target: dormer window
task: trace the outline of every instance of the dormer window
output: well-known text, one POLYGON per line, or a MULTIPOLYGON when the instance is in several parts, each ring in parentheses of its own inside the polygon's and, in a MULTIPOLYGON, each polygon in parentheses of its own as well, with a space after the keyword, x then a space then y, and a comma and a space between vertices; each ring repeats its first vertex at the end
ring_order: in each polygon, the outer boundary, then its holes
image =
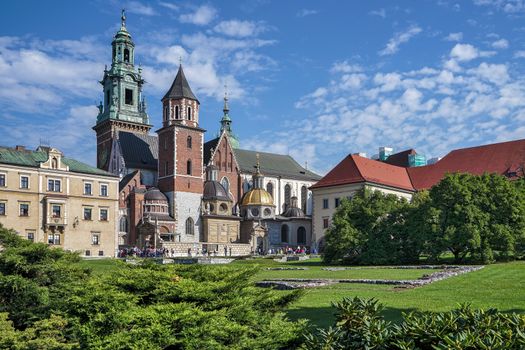
POLYGON ((125 104, 129 105, 133 105, 133 90, 129 89, 125 89, 125 104))
POLYGON ((58 167, 58 161, 56 157, 53 157, 51 163, 52 170, 53 169, 57 169, 58 167))

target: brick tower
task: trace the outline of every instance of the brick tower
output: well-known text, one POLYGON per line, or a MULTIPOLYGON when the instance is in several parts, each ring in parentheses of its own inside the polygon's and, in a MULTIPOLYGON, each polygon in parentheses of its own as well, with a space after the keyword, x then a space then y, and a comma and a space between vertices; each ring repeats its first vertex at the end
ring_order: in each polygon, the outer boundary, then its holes
POLYGON ((134 44, 129 33, 126 28, 126 17, 123 9, 121 19, 121 28, 116 34, 112 43, 112 64, 109 70, 105 69, 103 79, 99 82, 103 85, 104 97, 104 103, 100 102, 96 125, 92 128, 97 133, 97 167, 108 171, 112 146, 118 130, 147 134, 152 127, 149 123, 149 117, 146 112, 146 104, 142 96, 142 86, 144 82, 141 76, 141 68, 135 69, 134 60, 134 44))
POLYGON ((157 131, 159 144, 158 173, 158 187, 168 198, 171 215, 176 219, 176 240, 183 242, 198 242, 200 229, 200 207, 203 190, 203 140, 205 130, 199 127, 199 102, 191 90, 181 65, 171 87, 162 99, 163 109, 163 127, 157 131))

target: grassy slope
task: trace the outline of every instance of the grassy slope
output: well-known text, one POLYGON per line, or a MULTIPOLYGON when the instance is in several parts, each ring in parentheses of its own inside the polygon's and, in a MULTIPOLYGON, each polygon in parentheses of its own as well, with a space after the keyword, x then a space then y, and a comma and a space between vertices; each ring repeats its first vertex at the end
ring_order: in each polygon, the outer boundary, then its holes
MULTIPOLYGON (((402 312, 418 310, 425 311, 440 311, 452 309, 460 303, 470 302, 474 307, 495 307, 501 311, 525 313, 525 262, 513 262, 511 263, 490 265, 481 270, 452 278, 414 289, 401 289, 390 286, 359 284, 339 284, 327 287, 306 290, 305 295, 291 306, 288 313, 293 319, 304 318, 309 319, 314 326, 329 326, 333 320, 334 310, 331 306, 331 302, 340 300, 344 297, 356 296, 379 299, 385 306, 385 317, 393 321, 399 320, 402 312)), ((317 278, 329 278, 338 274, 348 274, 348 278, 405 278, 418 277, 428 270, 407 270, 363 269, 332 272, 320 270, 322 266, 319 260, 313 260, 302 262, 278 263, 268 259, 256 259, 245 261, 239 261, 230 265, 233 269, 236 265, 255 264, 261 266, 262 270, 256 278, 298 277, 302 274, 308 273, 317 278), (311 270, 301 271, 268 271, 263 268, 276 266, 299 267, 307 267, 311 270)), ((94 273, 106 273, 118 268, 119 263, 113 260, 83 260, 82 264, 93 269, 94 273)))

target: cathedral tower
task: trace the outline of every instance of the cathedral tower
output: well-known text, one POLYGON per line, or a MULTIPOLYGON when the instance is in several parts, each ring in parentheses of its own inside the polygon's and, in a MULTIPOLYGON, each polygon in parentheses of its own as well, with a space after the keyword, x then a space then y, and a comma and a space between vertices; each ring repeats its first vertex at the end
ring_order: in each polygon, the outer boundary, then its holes
POLYGON ((238 148, 241 146, 237 137, 233 132, 231 127, 232 121, 232 120, 229 115, 228 97, 226 91, 225 93, 224 99, 223 116, 220 122, 221 125, 220 132, 221 135, 223 132, 226 132, 231 145, 234 148, 238 148))
POLYGON ((193 93, 185 76, 182 66, 181 64, 174 81, 169 90, 162 99, 163 109, 163 127, 157 131, 159 144, 158 171, 158 188, 168 196, 170 204, 170 212, 177 222, 176 234, 179 241, 192 242, 199 242, 200 215, 199 211, 203 189, 203 143, 205 130, 199 127, 199 102, 193 93))
POLYGON ((135 46, 126 27, 126 17, 123 9, 121 19, 121 25, 112 42, 112 61, 110 69, 105 68, 103 78, 100 82, 103 87, 104 97, 104 102, 98 106, 99 110, 96 124, 93 128, 97 134, 97 167, 108 171, 109 158, 113 142, 119 130, 135 133, 147 134, 151 127, 146 110, 146 103, 142 95, 142 88, 144 81, 141 75, 141 68, 135 69, 134 50, 135 46))

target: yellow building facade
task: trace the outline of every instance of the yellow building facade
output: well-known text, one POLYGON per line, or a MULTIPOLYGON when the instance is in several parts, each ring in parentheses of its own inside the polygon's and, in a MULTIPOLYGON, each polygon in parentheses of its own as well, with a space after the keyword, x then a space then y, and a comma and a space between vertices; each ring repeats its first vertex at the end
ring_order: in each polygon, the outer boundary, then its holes
POLYGON ((7 228, 14 229, 19 235, 36 242, 41 242, 67 250, 80 252, 82 256, 114 257, 118 246, 117 237, 118 203, 118 177, 70 158, 66 158, 59 150, 48 147, 39 147, 35 152, 22 147, 11 148, 0 147, 0 223, 7 228))

